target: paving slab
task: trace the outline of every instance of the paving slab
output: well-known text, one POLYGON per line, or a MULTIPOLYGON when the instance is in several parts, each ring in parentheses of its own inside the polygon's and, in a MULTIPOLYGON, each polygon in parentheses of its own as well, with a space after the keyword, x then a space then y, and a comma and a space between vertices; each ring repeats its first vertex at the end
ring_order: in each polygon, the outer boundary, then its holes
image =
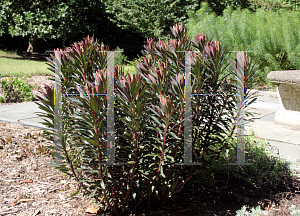
POLYGON ((294 130, 287 126, 279 125, 273 123, 275 122, 266 121, 258 119, 253 122, 249 122, 245 123, 245 129, 246 131, 250 131, 250 129, 254 129, 253 130, 260 138, 274 141, 278 141, 296 145, 300 145, 300 130, 294 130))
POLYGON ((273 99, 271 99, 266 97, 262 97, 260 98, 250 105, 249 106, 249 107, 262 109, 271 110, 278 111, 276 110, 280 109, 280 105, 278 99, 271 98, 273 99), (276 99, 277 100, 277 104, 276 101, 276 99))
POLYGON ((12 123, 16 123, 40 128, 48 129, 50 128, 47 128, 42 124, 39 122, 43 122, 43 119, 36 114, 34 113, 37 112, 41 112, 42 110, 38 108, 38 105, 33 102, 24 102, 22 103, 11 104, 5 105, 1 104, 0 109, 0 121, 3 121, 12 123))
POLYGON ((269 140, 270 145, 277 147, 279 150, 279 152, 283 157, 288 158, 297 158, 298 161, 300 161, 300 154, 299 156, 300 150, 300 145, 290 144, 289 144, 282 142, 269 140))
POLYGON ((275 115, 275 111, 274 113, 267 115, 259 119, 265 121, 274 122, 275 115))
MULTIPOLYGON (((254 115, 254 118, 252 122, 246 122, 245 125, 246 134, 248 134, 252 128, 258 138, 263 140, 267 140, 269 144, 273 147, 277 148, 280 157, 285 159, 296 172, 295 175, 300 176, 300 130, 292 127, 280 125, 274 123, 274 119, 276 111, 280 108, 278 99, 274 92, 268 94, 264 94, 257 99, 255 103, 251 104, 247 109, 251 112, 255 112, 259 114, 254 115)), ((273 155, 276 156, 276 154, 273 155)))
MULTIPOLYGON (((253 118, 252 116, 247 117, 250 118, 259 119, 263 118, 272 114, 275 114, 276 111, 274 110, 264 109, 252 107, 251 108, 250 106, 246 108, 246 112, 247 111, 253 114, 253 118)), ((273 120, 274 122, 274 119, 273 120)))

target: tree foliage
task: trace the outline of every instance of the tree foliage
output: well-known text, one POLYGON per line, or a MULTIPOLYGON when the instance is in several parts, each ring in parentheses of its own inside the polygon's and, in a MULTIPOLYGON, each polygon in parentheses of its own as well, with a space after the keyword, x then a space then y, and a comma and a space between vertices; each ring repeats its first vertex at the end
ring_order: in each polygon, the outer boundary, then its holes
POLYGON ((84 34, 96 31, 101 23, 102 16, 98 14, 103 14, 105 7, 101 0, 90 0, 86 1, 80 0, 36 0, 32 1, 26 0, 3 0, 0 4, 0 36, 6 34, 13 36, 24 36, 33 35, 44 40, 49 39, 55 39, 71 37, 77 34, 84 34))
POLYGON ((169 32, 169 26, 171 26, 175 23, 183 22, 184 24, 187 17, 187 11, 195 9, 200 3, 196 0, 190 0, 186 1, 180 0, 164 0, 160 1, 152 0, 116 0, 112 1, 106 1, 106 12, 115 16, 115 18, 110 17, 111 21, 118 24, 118 26, 124 29, 131 29, 135 31, 144 37, 153 37, 159 39, 165 39, 169 32))
POLYGON ((249 0, 210 0, 208 1, 207 2, 209 7, 217 16, 221 16, 222 15, 224 10, 225 10, 227 6, 231 6, 234 10, 241 8, 240 9, 250 8, 251 4, 250 4, 249 0))

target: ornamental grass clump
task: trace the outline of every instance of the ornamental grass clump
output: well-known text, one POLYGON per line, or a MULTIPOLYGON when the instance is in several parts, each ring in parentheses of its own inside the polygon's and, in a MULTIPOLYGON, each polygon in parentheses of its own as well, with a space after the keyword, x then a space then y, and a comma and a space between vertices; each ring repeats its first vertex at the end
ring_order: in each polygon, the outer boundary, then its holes
MULTIPOLYGON (((151 207, 179 192, 187 181, 195 174, 204 170, 213 163, 223 151, 231 145, 235 128, 236 110, 236 66, 232 60, 233 70, 225 75, 225 70, 230 64, 225 57, 227 51, 221 47, 220 42, 209 40, 203 35, 198 34, 193 41, 187 36, 187 30, 181 25, 176 24, 171 28, 173 35, 169 42, 162 41, 156 42, 152 38, 148 39, 144 47, 142 60, 137 62, 135 75, 124 74, 124 67, 114 66, 115 88, 114 118, 115 122, 115 165, 105 165, 108 159, 107 152, 107 114, 108 98, 99 94, 107 94, 107 59, 109 48, 89 37, 78 43, 74 43, 71 48, 66 48, 62 55, 62 94, 70 94, 62 98, 61 112, 63 128, 61 132, 62 138, 61 142, 62 160, 53 164, 59 169, 78 181, 81 189, 88 198, 94 198, 99 204, 103 204, 107 210, 115 215, 119 215, 139 209, 146 209, 151 207), (204 93, 209 96, 192 96, 191 102, 192 112, 192 157, 197 166, 177 165, 177 163, 184 163, 184 143, 185 73, 185 51, 191 51, 192 93, 204 93), (227 95, 219 95, 225 91, 227 95)), ((43 116, 51 120, 43 124, 54 129, 54 89, 48 86, 43 98, 39 97, 40 101, 39 107, 47 112, 43 116)), ((243 54, 242 57, 245 62, 246 94, 246 107, 252 102, 249 90, 253 88, 256 72, 249 57, 243 54)), ((53 132, 46 132, 48 139, 53 141, 59 136, 53 132)), ((49 65, 53 71, 55 66, 54 56, 50 56, 49 65)))

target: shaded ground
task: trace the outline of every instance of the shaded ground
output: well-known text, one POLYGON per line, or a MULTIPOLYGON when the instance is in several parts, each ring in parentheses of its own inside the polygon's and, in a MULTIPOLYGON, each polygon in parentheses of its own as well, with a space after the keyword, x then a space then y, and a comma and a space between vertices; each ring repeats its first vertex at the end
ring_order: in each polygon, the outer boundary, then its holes
POLYGON ((0 54, 0 57, 12 58, 19 59, 28 59, 32 60, 45 61, 47 56, 48 58, 50 55, 49 53, 45 54, 37 53, 29 53, 22 51, 18 51, 18 52, 13 55, 14 54, 0 54))
POLYGON ((217 176, 214 182, 215 186, 206 187, 198 185, 194 189, 190 186, 185 188, 183 192, 173 197, 159 208, 160 212, 164 212, 168 215, 194 215, 212 216, 215 215, 234 215, 237 210, 241 209, 242 206, 247 205, 247 210, 249 210, 253 207, 260 205, 262 210, 268 210, 268 215, 290 215, 289 207, 294 204, 300 209, 300 194, 299 189, 300 185, 300 181, 295 179, 283 179, 283 181, 278 183, 269 183, 261 186, 255 187, 252 186, 244 180, 233 176, 229 176, 230 177, 226 188, 225 186, 228 179, 228 175, 225 173, 217 176))

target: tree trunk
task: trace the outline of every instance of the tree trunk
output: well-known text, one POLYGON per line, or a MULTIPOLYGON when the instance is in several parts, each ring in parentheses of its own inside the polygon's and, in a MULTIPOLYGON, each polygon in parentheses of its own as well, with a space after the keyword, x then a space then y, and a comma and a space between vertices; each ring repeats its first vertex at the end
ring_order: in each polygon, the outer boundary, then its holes
POLYGON ((30 34, 28 48, 27 47, 27 52, 31 53, 36 52, 36 35, 34 35, 30 34))

